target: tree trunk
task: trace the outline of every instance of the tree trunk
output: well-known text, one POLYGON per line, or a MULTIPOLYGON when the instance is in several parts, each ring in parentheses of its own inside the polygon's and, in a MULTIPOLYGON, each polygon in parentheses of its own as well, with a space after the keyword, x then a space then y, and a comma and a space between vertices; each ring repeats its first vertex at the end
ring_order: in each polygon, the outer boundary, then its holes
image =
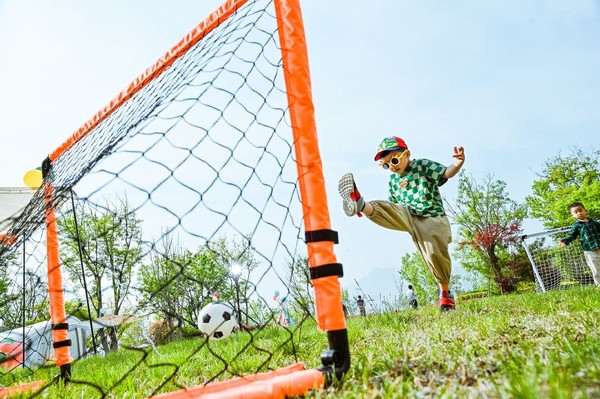
POLYGON ((107 353, 111 351, 110 347, 108 343, 108 338, 104 332, 104 328, 103 328, 98 331, 98 334, 101 342, 104 353, 107 353))
POLYGON ((495 253, 495 249, 492 245, 492 247, 488 248, 487 252, 488 258, 490 262, 490 266, 494 275, 495 279, 501 277, 501 268, 499 264, 498 259, 495 253))
POLYGON ((118 338, 117 331, 116 327, 111 327, 110 330, 110 338, 111 336, 110 349, 112 351, 114 351, 118 349, 118 338))

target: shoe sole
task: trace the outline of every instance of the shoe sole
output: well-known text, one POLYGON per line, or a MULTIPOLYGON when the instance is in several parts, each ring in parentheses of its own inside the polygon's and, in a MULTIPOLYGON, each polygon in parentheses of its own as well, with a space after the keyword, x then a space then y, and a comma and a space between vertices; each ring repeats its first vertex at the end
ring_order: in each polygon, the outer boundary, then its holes
POLYGON ((352 173, 347 173, 340 178, 338 186, 338 191, 343 201, 343 207, 344 211, 347 216, 353 216, 357 214, 356 206, 356 202, 351 199, 350 194, 355 190, 355 184, 352 173))

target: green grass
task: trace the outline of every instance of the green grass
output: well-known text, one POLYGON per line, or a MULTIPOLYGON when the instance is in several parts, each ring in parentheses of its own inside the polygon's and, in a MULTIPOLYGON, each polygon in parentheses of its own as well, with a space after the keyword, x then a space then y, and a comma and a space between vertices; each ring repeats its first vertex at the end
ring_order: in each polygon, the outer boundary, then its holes
MULTIPOLYGON (((600 398, 600 289, 590 287, 543 294, 522 294, 471 300, 459 305, 456 311, 443 314, 433 307, 348 319, 348 331, 352 356, 351 367, 342 386, 310 393, 313 398, 489 398, 600 398)), ((320 366, 320 352, 327 347, 326 335, 311 326, 303 327, 300 336, 282 346, 281 341, 288 337, 284 329, 274 328, 261 332, 250 341, 250 334, 238 334, 210 346, 213 356, 199 338, 172 343, 159 348, 159 354, 123 350, 106 356, 87 359, 73 364, 73 383, 64 388, 52 386, 41 397, 81 398, 102 397, 102 392, 110 392, 107 397, 145 398, 155 392, 164 392, 206 382, 205 376, 219 374, 219 379, 254 372, 267 362, 274 368, 302 360, 308 368, 320 366), (236 359, 234 369, 225 365, 230 359, 236 359), (94 383, 97 387, 76 383, 82 380, 94 383)), ((26 380, 39 379, 57 372, 46 368, 26 380)))

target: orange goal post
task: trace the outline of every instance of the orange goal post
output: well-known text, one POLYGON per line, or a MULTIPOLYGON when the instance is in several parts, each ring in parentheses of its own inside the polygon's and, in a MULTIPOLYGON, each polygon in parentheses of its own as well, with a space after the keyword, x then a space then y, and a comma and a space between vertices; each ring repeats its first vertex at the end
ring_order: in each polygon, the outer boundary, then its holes
MULTIPOLYGON (((291 397, 341 381, 351 364, 340 282, 344 272, 333 250, 339 238, 331 226, 315 120, 306 39, 299 0, 227 0, 69 137, 42 162, 43 185, 6 233, 17 242, 0 246, 0 256, 10 256, 9 266, 24 283, 14 285, 25 290, 25 277, 33 274, 47 286, 52 327, 53 359, 60 370, 60 380, 81 388, 80 393, 166 398, 291 397), (131 354, 127 370, 110 382, 98 382, 76 367, 92 354, 90 338, 101 337, 103 344, 109 338, 91 328, 84 331, 85 349, 78 349, 75 364, 66 303, 86 303, 90 320, 106 313, 131 314, 153 326, 139 325, 143 333, 133 333, 124 326, 117 332, 121 340, 118 350, 131 354), (214 335, 203 330, 200 310, 216 301, 229 306, 237 323, 232 331, 214 335), (165 338, 165 343, 185 342, 184 360, 163 356, 159 340, 165 338), (133 382, 157 367, 168 367, 163 377, 144 388, 133 382), (314 348, 312 330, 326 334, 326 345, 317 359, 304 357, 314 348), (42 249, 44 253, 45 276, 35 264, 42 249), (135 337, 149 336, 150 345, 138 345, 135 337), (36 240, 42 230, 46 241, 36 240), (126 387, 136 386, 135 394, 126 387)), ((39 389, 65 389, 49 382, 39 389)), ((23 308, 23 325, 29 324, 23 308)), ((117 346, 105 345, 105 353, 117 346)))

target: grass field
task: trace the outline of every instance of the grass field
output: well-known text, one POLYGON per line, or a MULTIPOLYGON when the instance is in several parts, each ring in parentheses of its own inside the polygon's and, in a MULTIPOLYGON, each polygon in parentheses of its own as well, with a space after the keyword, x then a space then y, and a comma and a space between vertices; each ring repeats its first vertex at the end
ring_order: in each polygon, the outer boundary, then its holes
MULTIPOLYGON (((309 397, 320 398, 600 398, 600 290, 593 287, 542 294, 520 294, 473 300, 459 304, 456 311, 442 314, 435 307, 350 318, 347 323, 353 364, 342 386, 310 393, 309 397)), ((86 359, 73 365, 73 383, 64 388, 55 386, 48 389, 39 397, 81 398, 105 397, 124 398, 144 398, 155 392, 166 392, 205 382, 203 375, 223 369, 223 363, 218 357, 205 355, 206 346, 199 346, 200 337, 173 343, 145 352, 119 351, 106 356, 86 359), (143 364, 129 372, 137 364, 143 364)), ((275 328, 262 332, 250 343, 247 334, 237 334, 210 347, 223 360, 236 359, 236 368, 227 370, 223 375, 254 371, 268 358, 268 354, 245 354, 248 344, 271 349, 270 364, 280 367, 301 360, 309 367, 320 366, 320 352, 327 347, 326 336, 311 326, 303 328, 300 335, 282 347, 278 344, 286 335, 285 329, 275 328)), ((55 368, 42 370, 26 380, 42 379, 58 372, 55 368)))

